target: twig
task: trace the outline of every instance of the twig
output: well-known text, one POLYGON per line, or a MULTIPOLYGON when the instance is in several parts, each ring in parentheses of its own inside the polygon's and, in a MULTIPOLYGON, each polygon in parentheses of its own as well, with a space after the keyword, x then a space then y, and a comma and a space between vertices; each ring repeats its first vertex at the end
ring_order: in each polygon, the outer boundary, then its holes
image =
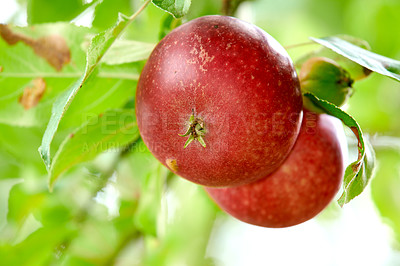
POLYGON ((117 246, 113 252, 104 263, 103 265, 115 265, 116 260, 118 257, 120 253, 128 244, 132 242, 132 240, 138 239, 141 235, 138 231, 132 231, 128 233, 124 235, 124 236, 117 246))
POLYGON ((317 43, 310 41, 308 42, 301 43, 285 46, 284 45, 285 50, 289 50, 289 49, 301 47, 310 45, 314 44, 318 44, 317 43))
POLYGON ((400 151, 400 139, 399 137, 387 136, 378 136, 377 135, 370 137, 369 141, 374 148, 375 149, 383 150, 387 149, 396 150, 400 151))
POLYGON ((233 16, 236 12, 239 6, 242 2, 249 1, 247 0, 222 0, 222 13, 227 16, 233 16))
POLYGON ((129 17, 129 21, 127 25, 127 26, 142 12, 151 1, 152 0, 147 0, 134 14, 129 17))

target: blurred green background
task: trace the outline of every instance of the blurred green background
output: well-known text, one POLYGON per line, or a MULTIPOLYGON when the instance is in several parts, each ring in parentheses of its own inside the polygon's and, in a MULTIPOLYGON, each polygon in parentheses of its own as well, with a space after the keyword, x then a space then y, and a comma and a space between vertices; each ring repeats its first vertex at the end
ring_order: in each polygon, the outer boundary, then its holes
MULTIPOLYGON (((221 213, 200 187, 172 175, 155 160, 140 140, 135 141, 127 150, 115 150, 104 152, 93 160, 74 166, 61 176, 50 194, 47 185, 47 172, 37 150, 51 114, 51 107, 56 98, 83 73, 85 66, 85 51, 91 36, 114 25, 118 11, 130 16, 143 2, 136 0, 71 1, 53 0, 0 0, 0 23, 12 23, 15 31, 33 38, 53 33, 63 36, 71 50, 71 63, 60 72, 55 71, 23 44, 9 46, 0 38, 0 151, 0 265, 268 265, 400 265, 400 83, 377 74, 354 84, 355 92, 345 108, 359 123, 369 137, 377 153, 378 167, 374 178, 365 192, 340 210, 335 202, 317 218, 293 228, 274 230, 245 225, 221 213), (39 104, 27 111, 18 102, 24 90, 36 77, 44 77, 47 89, 39 104)), ((255 0, 242 2, 234 15, 255 24, 273 36, 284 46, 307 42, 309 36, 322 37, 340 34, 347 34, 366 40, 374 52, 400 60, 400 0, 287 0, 281 1, 255 0)), ((99 74, 89 81, 87 88, 79 92, 64 117, 52 146, 53 155, 65 137, 89 119, 111 108, 133 108, 132 104, 136 82, 145 61, 131 61, 100 65, 99 74)), ((171 16, 150 4, 125 32, 122 39, 154 44, 170 30, 171 25, 180 25, 171 16)), ((189 13, 182 22, 207 14, 222 14, 223 0, 193 0, 189 13)), ((294 61, 318 45, 308 45, 288 50, 294 61)), ((356 148, 349 145, 350 157, 356 148)))

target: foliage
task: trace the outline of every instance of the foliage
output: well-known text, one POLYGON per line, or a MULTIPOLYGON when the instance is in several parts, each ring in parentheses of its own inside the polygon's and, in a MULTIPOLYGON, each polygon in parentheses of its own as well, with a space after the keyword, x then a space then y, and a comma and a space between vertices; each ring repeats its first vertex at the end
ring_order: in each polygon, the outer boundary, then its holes
POLYGON ((358 141, 358 155, 357 160, 348 166, 345 171, 343 183, 343 193, 337 202, 342 206, 349 202, 363 191, 367 185, 369 180, 372 178, 375 165, 375 155, 373 149, 366 139, 365 140, 361 129, 357 122, 349 115, 333 104, 317 97, 311 93, 307 92, 303 95, 310 100, 314 104, 320 108, 326 113, 340 119, 343 123, 345 125, 351 129, 355 135, 358 141))
POLYGON ((321 44, 332 50, 365 67, 373 71, 393 78, 400 81, 400 62, 380 55, 375 54, 369 51, 359 47, 353 44, 336 37, 327 37, 322 39, 312 38, 311 39, 316 42, 321 44))
MULTIPOLYGON (((43 265, 64 263, 68 265, 140 265, 141 261, 148 265, 213 265, 211 261, 205 258, 206 247, 218 210, 201 188, 174 176, 157 162, 138 137, 134 114, 135 87, 145 60, 156 43, 171 30, 187 20, 203 15, 220 13, 228 1, 195 1, 183 0, 154 1, 137 16, 129 17, 145 3, 138 0, 51 1, 47 0, 21 1, 24 5, 29 26, 0 25, 0 256, 4 265, 43 265), (93 11, 92 27, 77 26, 69 21, 93 11), (53 189, 51 193, 48 188, 49 181, 53 189)), ((395 114, 400 113, 399 74, 399 62, 363 50, 342 39, 327 37, 313 40, 373 71, 392 77, 393 81, 376 75, 355 84, 355 95, 350 100, 347 111, 356 119, 357 133, 360 144, 367 134, 378 134, 370 142, 375 149, 379 166, 371 186, 373 198, 381 214, 389 220, 399 241, 398 197, 399 177, 391 170, 399 167, 399 155, 392 145, 380 145, 381 134, 389 134, 396 144, 400 135, 400 122, 395 114)), ((367 39, 371 44, 372 50, 390 57, 399 57, 400 37, 389 30, 391 23, 399 24, 400 4, 374 3, 370 11, 370 25, 355 27, 364 0, 332 2, 332 19, 321 15, 321 1, 309 1, 309 5, 288 9, 277 3, 273 5, 267 1, 250 2, 257 23, 283 43, 301 42, 311 35, 331 35, 341 32, 367 39), (354 13, 341 23, 335 23, 341 12, 354 13), (288 15, 286 21, 281 20, 283 12, 288 15), (318 27, 320 21, 326 26, 323 30, 318 27)), ((368 144, 359 148, 362 154, 355 163, 360 165, 357 171, 346 171, 344 204, 362 192, 372 175, 368 159, 373 157, 368 144)), ((300 58, 306 53, 289 50, 293 58, 300 58)), ((232 1, 238 5, 245 1, 232 1)), ((345 112, 342 117, 350 118, 345 112)))

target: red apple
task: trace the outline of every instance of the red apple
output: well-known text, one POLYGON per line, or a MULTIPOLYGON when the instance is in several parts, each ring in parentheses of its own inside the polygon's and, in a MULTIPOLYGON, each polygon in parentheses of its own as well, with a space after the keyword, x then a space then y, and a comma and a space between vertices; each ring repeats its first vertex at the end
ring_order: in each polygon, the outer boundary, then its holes
POLYGON ((255 225, 278 228, 292 226, 306 221, 314 217, 326 207, 337 193, 341 184, 344 170, 342 149, 339 138, 339 129, 335 124, 334 118, 327 115, 319 115, 306 111, 298 139, 292 151, 287 159, 276 172, 254 183, 232 188, 206 188, 207 192, 223 210, 240 220, 255 225))
POLYGON ((232 17, 218 16, 208 16, 193 20, 179 27, 166 36, 156 47, 147 62, 139 79, 136 96, 136 112, 139 129, 145 144, 157 159, 175 173, 189 180, 202 185, 222 187, 239 185, 254 181, 276 170, 283 162, 292 148, 297 137, 301 122, 302 110, 302 98, 296 73, 291 60, 280 44, 258 27, 232 17))

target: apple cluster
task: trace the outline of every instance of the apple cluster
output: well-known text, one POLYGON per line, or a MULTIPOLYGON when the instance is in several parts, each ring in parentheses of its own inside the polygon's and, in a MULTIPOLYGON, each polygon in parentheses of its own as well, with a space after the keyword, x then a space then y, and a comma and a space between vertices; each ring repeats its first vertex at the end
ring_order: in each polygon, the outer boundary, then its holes
POLYGON ((299 80, 291 59, 282 46, 262 29, 235 18, 223 16, 207 16, 190 21, 175 29, 159 42, 148 59, 140 77, 136 94, 136 112, 139 129, 143 140, 154 156, 174 173, 190 181, 205 186, 206 191, 223 210, 240 220, 252 224, 268 227, 287 227, 301 223, 312 218, 327 206, 339 189, 343 173, 343 158, 335 124, 329 116, 304 110, 299 80))

